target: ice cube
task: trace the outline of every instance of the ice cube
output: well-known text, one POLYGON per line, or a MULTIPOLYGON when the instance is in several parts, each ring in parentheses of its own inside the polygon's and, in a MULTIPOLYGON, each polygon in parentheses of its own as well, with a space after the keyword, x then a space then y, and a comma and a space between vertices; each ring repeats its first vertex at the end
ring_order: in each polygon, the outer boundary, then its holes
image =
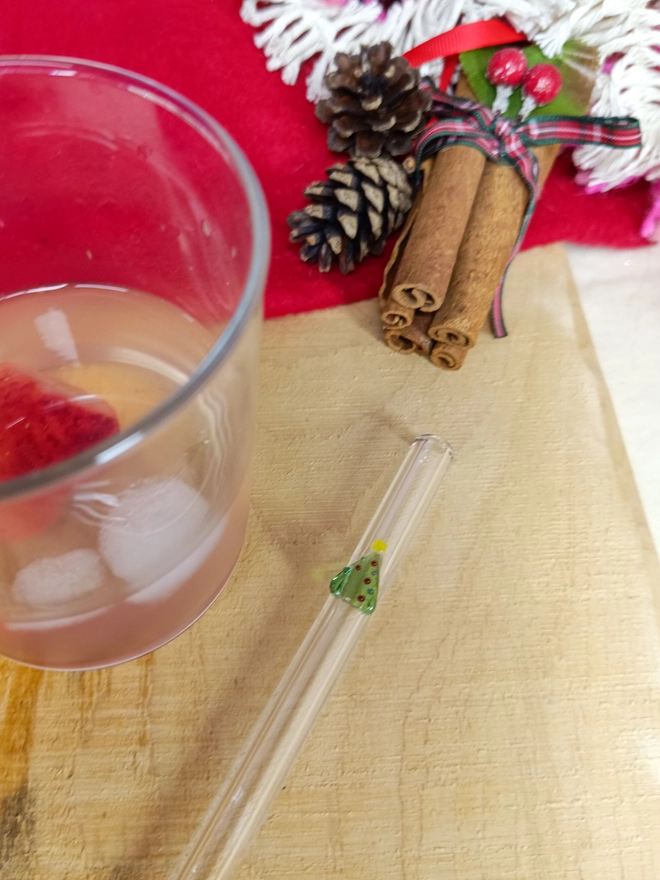
POLYGON ((78 362, 78 354, 76 345, 66 313, 62 309, 50 309, 35 317, 34 323, 45 347, 67 361, 78 362))
POLYGON ((94 549, 77 549, 56 557, 47 557, 34 561, 18 572, 12 586, 12 595, 16 602, 38 607, 56 606, 78 599, 100 587, 103 583, 104 575, 102 559, 94 549))
POLYGON ((194 575, 197 570, 204 564, 217 545, 224 531, 227 521, 226 515, 193 551, 181 562, 161 577, 154 580, 147 586, 132 594, 126 601, 139 604, 155 602, 163 600, 194 575))
POLYGON ((209 513, 209 503, 188 484, 179 478, 145 480, 117 496, 117 503, 101 528, 99 546, 102 555, 114 575, 134 585, 145 586, 184 561, 196 548, 204 535, 209 513))

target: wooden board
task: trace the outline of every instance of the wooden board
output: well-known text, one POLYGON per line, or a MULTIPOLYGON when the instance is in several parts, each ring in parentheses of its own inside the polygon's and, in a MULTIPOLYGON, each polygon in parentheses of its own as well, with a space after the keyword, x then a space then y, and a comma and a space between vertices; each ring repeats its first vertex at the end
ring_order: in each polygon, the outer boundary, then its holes
POLYGON ((115 669, 82 674, 44 674, 3 662, 0 673, 0 879, 5 880, 163 880, 203 813, 230 762, 326 597, 328 579, 342 566, 416 432, 437 431, 456 446, 457 461, 393 587, 327 708, 239 876, 249 878, 431 880, 657 880, 660 861, 660 640, 656 614, 657 564, 560 247, 519 255, 507 283, 508 340, 497 342, 484 333, 459 374, 442 373, 421 359, 393 354, 379 341, 374 302, 267 323, 265 328, 256 481, 249 537, 233 580, 211 611, 190 631, 153 655, 115 669))

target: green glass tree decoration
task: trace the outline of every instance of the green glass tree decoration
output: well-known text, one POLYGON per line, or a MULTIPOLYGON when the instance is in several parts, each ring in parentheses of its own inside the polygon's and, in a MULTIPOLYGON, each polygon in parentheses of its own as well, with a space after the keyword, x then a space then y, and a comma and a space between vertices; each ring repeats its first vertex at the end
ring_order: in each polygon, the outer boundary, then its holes
POLYGON ((351 565, 347 566, 333 578, 330 584, 331 593, 366 614, 371 614, 376 607, 378 595, 379 574, 381 565, 381 554, 386 548, 384 541, 375 541, 372 546, 372 551, 351 565))

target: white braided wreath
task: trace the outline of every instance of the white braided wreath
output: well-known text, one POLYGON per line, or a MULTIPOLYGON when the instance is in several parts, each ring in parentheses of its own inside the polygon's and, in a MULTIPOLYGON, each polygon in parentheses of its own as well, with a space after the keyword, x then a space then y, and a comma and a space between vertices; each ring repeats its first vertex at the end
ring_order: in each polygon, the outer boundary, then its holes
MULTIPOLYGON (((580 181, 591 191, 606 190, 639 178, 660 180, 660 50, 660 10, 646 0, 398 0, 386 11, 374 0, 244 0, 241 13, 244 20, 258 29, 254 42, 266 53, 268 70, 280 70, 285 83, 294 84, 304 61, 317 57, 306 85, 309 101, 317 102, 324 94, 323 79, 337 51, 355 52, 361 44, 372 44, 387 40, 401 53, 459 24, 505 15, 512 25, 528 35, 548 55, 556 55, 567 40, 575 37, 598 49, 603 63, 615 56, 597 77, 590 110, 593 114, 607 116, 631 115, 640 121, 643 145, 635 150, 618 151, 596 146, 584 146, 574 151, 573 160, 580 170, 580 181)), ((443 69, 440 60, 422 72, 436 75, 443 69)))

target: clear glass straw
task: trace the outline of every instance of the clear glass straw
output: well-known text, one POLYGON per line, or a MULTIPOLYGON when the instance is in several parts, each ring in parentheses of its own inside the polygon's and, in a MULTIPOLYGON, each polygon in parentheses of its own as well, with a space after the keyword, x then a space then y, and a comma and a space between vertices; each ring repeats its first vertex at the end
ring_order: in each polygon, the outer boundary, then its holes
MULTIPOLYGON (((238 868, 247 849, 260 828, 331 691, 371 617, 334 595, 330 595, 254 727, 246 743, 202 820, 197 831, 169 880, 228 880, 238 868)), ((377 603, 382 602, 400 561, 409 547, 410 542, 452 460, 452 448, 436 435, 422 435, 416 438, 353 554, 351 563, 368 554, 374 540, 384 541, 388 548, 383 552, 377 603)))

